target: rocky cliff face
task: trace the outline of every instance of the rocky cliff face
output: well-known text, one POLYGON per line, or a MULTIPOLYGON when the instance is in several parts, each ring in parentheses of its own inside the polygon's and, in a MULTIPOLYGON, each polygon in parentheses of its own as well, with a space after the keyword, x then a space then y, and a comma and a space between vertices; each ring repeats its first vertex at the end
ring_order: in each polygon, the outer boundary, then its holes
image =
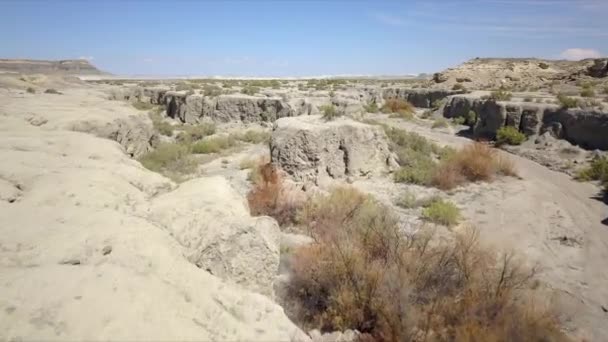
POLYGON ((13 59, 0 59, 0 71, 8 72, 23 73, 27 74, 31 73, 54 74, 92 75, 105 74, 88 61, 79 59, 77 60, 61 60, 57 61, 39 60, 13 59))
POLYGON ((460 91, 422 89, 391 88, 384 89, 382 95, 383 99, 401 99, 411 102, 415 107, 424 108, 431 108, 436 101, 441 100, 451 95, 463 93, 460 91))
POLYGON ((572 143, 590 149, 597 149, 608 150, 608 114, 590 110, 578 109, 565 109, 555 105, 490 100, 469 95, 467 96, 452 96, 444 108, 444 116, 448 118, 463 117, 470 121, 469 111, 474 112, 476 117, 475 121, 466 123, 472 125, 476 136, 494 138, 498 129, 504 126, 511 126, 515 127, 528 136, 541 134, 547 131, 551 132, 555 137, 565 139, 572 143))
POLYGON ((271 141, 271 160, 295 180, 303 182, 312 182, 318 185, 330 184, 331 180, 349 177, 360 177, 385 172, 395 165, 394 158, 389 149, 386 135, 380 127, 365 124, 345 118, 341 118, 334 121, 325 121, 318 116, 302 116, 291 118, 283 118, 276 122, 271 141))

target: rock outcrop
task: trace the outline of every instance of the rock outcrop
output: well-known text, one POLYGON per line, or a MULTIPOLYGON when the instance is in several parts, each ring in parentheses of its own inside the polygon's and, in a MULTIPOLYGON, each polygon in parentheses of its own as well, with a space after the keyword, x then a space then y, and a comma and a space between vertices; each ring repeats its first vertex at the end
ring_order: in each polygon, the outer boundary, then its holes
POLYGON ((332 179, 339 178, 367 176, 371 174, 385 172, 394 166, 394 157, 389 150, 387 138, 381 127, 364 124, 343 117, 332 121, 325 121, 318 116, 302 116, 291 118, 284 118, 276 121, 270 144, 271 152, 271 161, 277 165, 296 181, 305 182, 313 182, 318 185, 322 185, 330 183, 332 179))
POLYGON ((383 99, 401 99, 406 100, 411 103, 416 107, 423 108, 431 108, 436 101, 442 100, 448 96, 462 93, 462 91, 434 90, 427 89, 421 90, 417 89, 397 88, 388 88, 383 90, 383 99))
POLYGON ((265 265, 274 266, 276 224, 267 218, 252 218, 244 213, 244 198, 237 199, 221 179, 215 178, 185 183, 172 193, 175 184, 158 174, 148 171, 127 155, 118 143, 86 133, 70 131, 67 127, 82 119, 112 122, 123 111, 136 111, 124 104, 108 101, 86 90, 82 92, 67 91, 61 96, 11 97, 3 93, 0 98, 0 136, 0 217, 0 340, 125 340, 280 341, 307 340, 307 336, 288 319, 282 308, 265 295, 246 289, 269 284, 265 265), (38 126, 23 119, 27 113, 46 118, 48 123, 38 126), (252 270, 259 270, 251 282, 241 281, 252 270), (202 268, 196 266, 194 260, 200 261, 202 268))
POLYGON ((608 150, 608 113, 603 113, 591 110, 577 109, 564 109, 556 105, 506 101, 496 101, 489 99, 484 99, 472 95, 464 96, 450 96, 443 113, 445 117, 450 118, 460 117, 469 118, 469 111, 476 113, 476 121, 466 123, 473 126, 474 135, 493 139, 498 129, 504 126, 511 126, 515 127, 528 136, 541 134, 548 131, 558 138, 565 139, 572 143, 588 149, 608 150))
POLYGON ((198 267, 214 275, 257 292, 271 296, 273 292, 273 282, 278 272, 279 260, 280 230, 275 220, 267 217, 251 217, 244 199, 233 189, 225 178, 217 176, 192 180, 182 184, 175 190, 154 199, 151 204, 150 218, 162 226, 185 248, 188 259, 198 267))

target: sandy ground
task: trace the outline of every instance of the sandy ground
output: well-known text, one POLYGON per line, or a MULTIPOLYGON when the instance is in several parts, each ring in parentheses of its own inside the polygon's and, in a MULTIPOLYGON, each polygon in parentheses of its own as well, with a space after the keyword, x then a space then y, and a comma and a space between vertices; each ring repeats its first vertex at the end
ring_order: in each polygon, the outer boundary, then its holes
MULTIPOLYGON (((605 270, 605 264, 608 259, 608 227, 605 222, 608 215, 608 207, 599 197, 600 188, 594 184, 577 182, 565 174, 553 171, 530 160, 501 151, 507 155, 515 164, 521 179, 505 178, 492 183, 472 184, 454 192, 449 197, 462 209, 467 221, 479 229, 483 238, 500 249, 511 250, 524 255, 529 263, 540 266, 542 279, 561 294, 556 299, 564 307, 566 326, 576 336, 585 337, 592 341, 608 341, 608 312, 608 274, 605 270)), ((469 139, 455 135, 449 130, 434 130, 425 125, 396 119, 381 119, 386 123, 415 132, 439 144, 457 147, 470 143, 469 139)), ((379 115, 374 118, 384 117, 379 115)))

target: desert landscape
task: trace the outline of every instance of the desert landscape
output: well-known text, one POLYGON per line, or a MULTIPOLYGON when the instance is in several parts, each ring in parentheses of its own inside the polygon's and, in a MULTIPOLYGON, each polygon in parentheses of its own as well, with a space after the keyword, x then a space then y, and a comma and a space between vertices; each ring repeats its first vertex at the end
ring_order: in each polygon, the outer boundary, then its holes
MULTIPOLYGON (((202 76, 185 56, 159 65, 152 57, 124 67, 112 57, 54 58, 9 58, 27 49, 11 43, 0 49, 0 255, 0 341, 288 341, 329 342, 413 341, 417 342, 608 341, 608 172, 608 58, 592 50, 573 49, 563 58, 471 58, 435 72, 413 74, 380 72, 360 75, 278 76, 259 70, 289 68, 289 63, 276 60, 255 65, 252 58, 222 60, 222 70, 236 70, 232 76, 202 76), (120 69, 193 67, 180 76, 116 72, 105 65, 120 69), (242 66, 253 68, 238 77, 242 66)), ((153 31, 130 31, 116 22, 112 28, 134 38, 125 45, 121 38, 103 40, 115 31, 98 35, 92 44, 111 50, 110 44, 135 55, 150 38, 177 55, 197 44, 186 35, 154 36, 153 31)), ((319 46, 309 46, 329 68, 339 68, 320 34, 326 18, 319 13, 319 46)), ((269 51, 292 43, 269 39, 256 40, 238 27, 239 43, 246 46, 250 39, 269 51)), ((409 28, 406 19, 375 13, 371 18, 393 28, 409 28)), ((227 6, 221 13, 240 18, 245 12, 231 11, 247 4, 210 4, 209 8, 227 6)), ((96 12, 83 7, 88 16, 75 18, 98 26, 96 12)), ((23 39, 42 49, 48 47, 24 30, 23 39)), ((222 50, 239 44, 221 42, 206 48, 222 50)), ((601 3, 585 0, 590 9, 601 12, 601 3)), ((67 42, 49 56, 69 50, 67 42)), ((301 18, 290 8, 295 26, 301 18)), ((214 26, 210 33, 229 36, 214 26)), ((417 53, 401 58, 406 65, 417 53)), ((581 27, 576 34, 596 33, 581 27)), ((35 18, 55 32, 45 19, 35 18)), ((85 37, 91 27, 81 25, 85 37)))
POLYGON ((608 336, 604 323, 608 306, 608 277, 603 266, 608 257, 607 207, 602 187, 608 173, 608 69, 607 58, 572 62, 526 59, 476 59, 426 78, 386 79, 119 79, 102 73, 85 61, 2 61, 0 104, 2 136, 1 163, 2 340, 90 340, 97 339, 354 341, 359 340, 446 340, 465 338, 508 340, 605 340, 608 336), (73 69, 61 70, 47 65, 78 65, 73 69), (85 69, 89 77, 77 77, 85 69))

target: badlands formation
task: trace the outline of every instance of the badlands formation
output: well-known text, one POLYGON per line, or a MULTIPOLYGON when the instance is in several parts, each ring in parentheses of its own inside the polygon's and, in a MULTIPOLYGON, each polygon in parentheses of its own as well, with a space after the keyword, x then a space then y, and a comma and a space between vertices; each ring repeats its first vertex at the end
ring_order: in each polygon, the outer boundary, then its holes
POLYGON ((514 251, 527 269, 534 269, 534 287, 513 286, 513 291, 542 291, 543 305, 555 306, 556 329, 551 336, 519 336, 516 340, 608 340, 608 273, 604 272, 608 253, 608 212, 603 181, 608 183, 608 61, 604 59, 573 62, 526 59, 476 59, 425 79, 396 80, 348 79, 294 80, 135 80, 98 77, 96 81, 83 81, 68 74, 101 74, 87 63, 0 60, 0 121, 0 340, 179 340, 256 341, 456 340, 460 330, 449 331, 413 324, 407 335, 383 335, 380 322, 393 322, 390 317, 375 318, 374 324, 351 325, 346 313, 302 311, 330 307, 329 303, 310 305, 315 292, 307 287, 308 302, 292 303, 301 294, 292 292, 302 272, 302 250, 322 243, 323 235, 315 235, 314 227, 339 213, 338 208, 325 217, 311 215, 324 207, 302 204, 346 186, 371 197, 395 219, 399 242, 429 228, 445 243, 474 226, 482 243, 491 250, 514 251), (470 164, 461 163, 462 174, 449 182, 441 174, 469 145, 503 162, 490 177, 470 177, 470 164), (279 179, 282 185, 264 192, 279 179), (448 206, 433 212, 434 204, 448 206))

